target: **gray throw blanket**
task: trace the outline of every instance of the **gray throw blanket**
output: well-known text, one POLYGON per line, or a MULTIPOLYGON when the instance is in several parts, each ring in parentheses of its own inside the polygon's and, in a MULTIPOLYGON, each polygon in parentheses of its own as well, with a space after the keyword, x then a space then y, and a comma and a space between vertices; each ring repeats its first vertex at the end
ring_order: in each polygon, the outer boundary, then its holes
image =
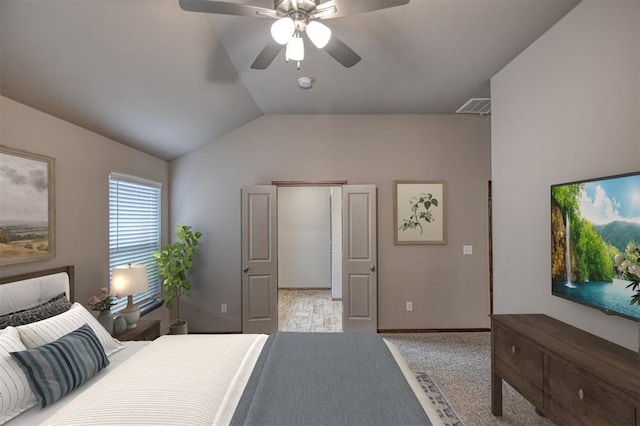
POLYGON ((297 425, 432 425, 381 337, 374 334, 356 333, 297 333, 277 332, 269 337, 252 373, 232 420, 231 425, 297 425))

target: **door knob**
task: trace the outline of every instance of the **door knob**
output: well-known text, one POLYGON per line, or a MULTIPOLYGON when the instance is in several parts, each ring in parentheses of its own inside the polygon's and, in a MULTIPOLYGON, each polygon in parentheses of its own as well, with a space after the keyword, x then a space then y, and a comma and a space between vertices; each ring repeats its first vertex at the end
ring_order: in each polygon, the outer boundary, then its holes
POLYGON ((373 272, 377 271, 376 270, 376 269, 375 265, 371 265, 370 267, 370 271, 373 272))
POLYGON ((249 267, 245 265, 243 268, 243 272, 246 273, 249 271, 249 267))

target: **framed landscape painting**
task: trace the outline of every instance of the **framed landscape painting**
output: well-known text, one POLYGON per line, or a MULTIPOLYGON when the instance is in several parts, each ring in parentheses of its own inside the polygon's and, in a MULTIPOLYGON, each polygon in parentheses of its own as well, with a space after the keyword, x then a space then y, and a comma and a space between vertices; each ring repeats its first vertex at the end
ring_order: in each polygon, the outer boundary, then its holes
POLYGON ((446 194, 446 181, 394 181, 394 244, 446 244, 446 209, 447 205, 446 194))
POLYGON ((4 265, 48 259, 55 255, 54 186, 54 158, 33 154, 3 146, 0 146, 0 224, 0 265, 4 265))

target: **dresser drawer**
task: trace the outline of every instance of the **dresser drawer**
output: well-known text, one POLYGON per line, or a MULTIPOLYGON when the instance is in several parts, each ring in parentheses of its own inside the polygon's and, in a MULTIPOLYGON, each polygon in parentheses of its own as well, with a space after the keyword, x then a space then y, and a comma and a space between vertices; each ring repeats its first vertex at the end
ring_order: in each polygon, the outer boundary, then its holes
POLYGON ((539 409, 543 409, 543 352, 528 341, 494 322, 493 331, 494 347, 495 373, 500 376, 539 409))
POLYGON ((634 404, 614 389, 598 382, 550 355, 548 364, 549 372, 549 382, 548 386, 549 396, 549 415, 561 424, 574 425, 603 425, 631 426, 635 425, 635 411, 634 404))

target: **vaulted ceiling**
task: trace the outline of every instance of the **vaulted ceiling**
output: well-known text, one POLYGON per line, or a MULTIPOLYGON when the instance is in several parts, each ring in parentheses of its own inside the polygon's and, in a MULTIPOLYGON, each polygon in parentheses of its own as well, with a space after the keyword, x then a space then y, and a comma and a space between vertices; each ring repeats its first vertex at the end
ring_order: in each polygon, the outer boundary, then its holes
MULTIPOLYGON (((471 97, 489 97, 489 79, 577 4, 579 0, 413 0, 403 6, 324 21, 339 38, 359 54, 363 61, 348 69, 307 42, 301 69, 285 61, 283 51, 266 70, 250 70, 250 65, 269 39, 271 20, 184 12, 175 0, 0 0, 0 94, 163 159, 174 159, 264 114, 404 114, 411 113, 452 114, 471 97), (312 78, 313 89, 299 89, 297 81, 302 75, 312 78)), ((227 0, 233 2, 273 8, 273 0, 227 0)))

